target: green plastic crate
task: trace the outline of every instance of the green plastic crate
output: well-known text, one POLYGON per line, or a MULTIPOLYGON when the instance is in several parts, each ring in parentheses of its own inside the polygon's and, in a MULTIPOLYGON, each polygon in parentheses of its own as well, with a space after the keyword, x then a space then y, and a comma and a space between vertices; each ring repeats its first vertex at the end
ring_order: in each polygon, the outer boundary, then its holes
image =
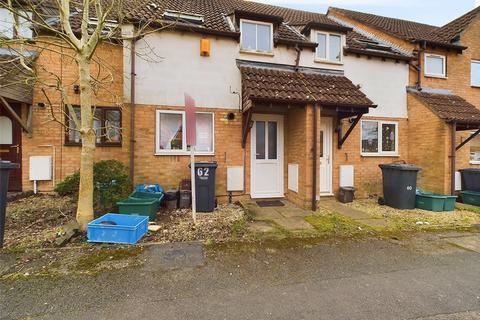
POLYGON ((445 196, 444 211, 454 211, 455 209, 455 205, 457 197, 458 196, 447 196, 447 195, 445 196))
POLYGON ((147 199, 129 198, 124 200, 116 203, 118 207, 120 215, 122 214, 148 216, 150 221, 154 221, 156 218, 156 214, 159 208, 159 204, 158 200, 154 199, 147 199))
POLYGON ((420 209, 438 212, 444 211, 445 199, 445 197, 440 195, 430 194, 425 193, 423 194, 417 194, 416 197, 416 208, 420 208, 420 209))
POLYGON ((144 192, 134 191, 136 192, 131 193, 129 197, 129 198, 140 199, 149 199, 156 200, 159 204, 162 202, 164 195, 162 192, 144 192))
POLYGON ((463 203, 478 206, 480 206, 480 192, 470 191, 461 191, 461 195, 463 203))

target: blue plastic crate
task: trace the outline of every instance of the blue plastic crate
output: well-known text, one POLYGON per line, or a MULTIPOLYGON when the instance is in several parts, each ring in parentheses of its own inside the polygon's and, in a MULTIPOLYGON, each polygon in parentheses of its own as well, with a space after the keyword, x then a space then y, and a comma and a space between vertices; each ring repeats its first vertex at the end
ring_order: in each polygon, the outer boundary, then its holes
POLYGON ((115 243, 120 244, 134 244, 146 234, 148 230, 148 217, 144 216, 128 215, 124 215, 112 213, 109 213, 101 217, 90 222, 87 228, 87 237, 89 242, 115 243), (105 222, 112 222, 116 224, 109 223, 105 225, 105 222))
POLYGON ((156 192, 160 193, 164 193, 164 189, 158 184, 139 184, 137 185, 136 186, 136 191, 141 192, 151 192, 155 193, 156 192))

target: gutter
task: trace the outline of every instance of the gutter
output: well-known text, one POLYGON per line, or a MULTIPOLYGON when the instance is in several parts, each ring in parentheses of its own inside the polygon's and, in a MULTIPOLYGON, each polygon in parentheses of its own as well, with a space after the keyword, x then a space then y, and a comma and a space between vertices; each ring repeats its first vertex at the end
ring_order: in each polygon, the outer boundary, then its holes
POLYGON ((345 47, 343 52, 349 53, 360 54, 368 56, 371 56, 385 58, 397 60, 407 61, 411 61, 412 59, 413 58, 403 55, 399 54, 389 53, 374 52, 366 50, 357 49, 353 48, 345 47))
POLYGON ((422 39, 416 39, 411 42, 416 43, 422 44, 422 43, 426 46, 427 44, 431 46, 435 46, 444 48, 453 49, 461 51, 468 49, 468 47, 460 45, 445 43, 433 41, 422 39))

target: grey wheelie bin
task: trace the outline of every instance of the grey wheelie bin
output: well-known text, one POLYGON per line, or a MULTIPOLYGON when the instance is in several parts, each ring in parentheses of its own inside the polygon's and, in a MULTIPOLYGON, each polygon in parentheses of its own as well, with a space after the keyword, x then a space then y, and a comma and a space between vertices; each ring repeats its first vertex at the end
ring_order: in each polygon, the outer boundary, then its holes
POLYGON ((216 203, 215 194, 215 178, 216 170, 217 166, 218 166, 216 162, 195 162, 195 178, 196 200, 196 210, 199 212, 213 212, 215 208, 216 203))
POLYGON ((6 212, 7 196, 8 189, 9 175, 10 170, 12 170, 20 168, 20 165, 18 164, 0 160, 0 248, 4 247, 3 246, 4 237, 5 219, 6 212))
POLYGON ((467 191, 471 191, 480 192, 480 169, 476 168, 466 168, 468 169, 463 169, 459 170, 461 174, 462 180, 462 190, 467 191))
POLYGON ((417 172, 421 169, 419 167, 407 164, 398 164, 394 163, 392 164, 382 164, 378 166, 382 169, 383 181, 383 191, 385 204, 391 207, 401 209, 415 209, 417 172))

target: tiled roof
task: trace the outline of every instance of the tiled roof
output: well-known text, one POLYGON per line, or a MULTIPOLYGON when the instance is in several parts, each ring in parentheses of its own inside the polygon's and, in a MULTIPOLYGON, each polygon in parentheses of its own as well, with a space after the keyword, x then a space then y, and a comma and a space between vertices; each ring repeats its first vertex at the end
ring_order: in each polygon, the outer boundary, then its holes
POLYGON ((461 124, 480 124, 480 110, 459 96, 449 93, 439 93, 419 91, 410 88, 409 93, 415 96, 422 102, 434 113, 439 117, 448 122, 457 122, 461 124))
POLYGON ((381 57, 404 60, 410 60, 411 56, 408 55, 399 50, 394 47, 381 43, 377 40, 363 35, 355 31, 349 31, 346 37, 346 46, 345 51, 348 52, 363 54, 381 57))
POLYGON ((301 71, 295 71, 285 68, 269 68, 250 65, 239 65, 242 77, 242 89, 244 106, 250 106, 252 101, 269 101, 309 103, 318 103, 329 106, 333 105, 355 107, 375 107, 373 103, 347 78, 340 74, 331 74, 315 72, 301 71))
MULTIPOLYGON (((194 30, 207 30, 228 33, 238 33, 238 29, 232 30, 226 16, 232 15, 237 10, 259 14, 281 17, 285 23, 291 26, 304 25, 310 22, 314 22, 341 30, 344 28, 323 14, 303 11, 264 4, 250 1, 238 0, 143 0, 135 2, 127 2, 129 7, 127 18, 134 20, 144 20, 157 21, 162 19, 163 13, 167 10, 171 10, 188 13, 201 15, 205 18, 203 25, 191 26, 194 30)), ((280 24, 275 35, 275 39, 280 41, 285 40, 289 41, 309 42, 306 38, 299 33, 295 32, 284 24, 280 24)))
POLYGON ((329 8, 333 10, 345 15, 350 18, 372 27, 380 29, 385 32, 401 39, 411 41, 409 40, 423 39, 429 35, 439 27, 434 26, 411 21, 387 17, 361 12, 337 8, 329 8))
POLYGON ((459 36, 472 21, 480 15, 480 6, 475 9, 456 19, 447 24, 435 31, 436 34, 447 41, 452 42, 456 41, 458 36, 459 36))
POLYGON ((0 95, 10 99, 17 100, 28 103, 31 103, 32 97, 34 78, 30 72, 23 66, 20 60, 20 56, 24 57, 24 61, 26 65, 31 66, 36 58, 38 57, 38 52, 29 50, 24 50, 20 53, 13 49, 5 48, 0 48, 0 95))
POLYGON ((465 15, 463 19, 455 23, 447 30, 442 31, 442 29, 448 26, 440 28, 439 27, 412 21, 388 17, 367 13, 331 7, 329 11, 337 12, 368 26, 375 28, 400 39, 408 41, 426 41, 436 45, 461 49, 465 48, 451 41, 452 39, 446 36, 446 34, 458 32, 458 31, 467 21, 471 21, 473 15, 472 13, 465 15), (456 31, 453 32, 446 32, 451 29, 456 31))

